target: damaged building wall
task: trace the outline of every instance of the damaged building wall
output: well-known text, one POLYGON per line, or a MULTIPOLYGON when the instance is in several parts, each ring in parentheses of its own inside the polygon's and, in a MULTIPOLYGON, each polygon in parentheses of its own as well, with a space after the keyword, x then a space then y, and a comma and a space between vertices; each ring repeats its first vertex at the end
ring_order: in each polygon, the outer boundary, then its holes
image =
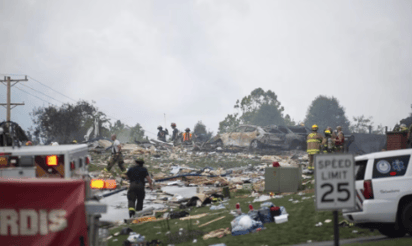
POLYGON ((365 154, 369 153, 382 151, 382 149, 385 149, 386 145, 386 135, 371 134, 359 133, 356 133, 352 134, 354 137, 354 142, 349 145, 348 152, 356 155, 365 154))

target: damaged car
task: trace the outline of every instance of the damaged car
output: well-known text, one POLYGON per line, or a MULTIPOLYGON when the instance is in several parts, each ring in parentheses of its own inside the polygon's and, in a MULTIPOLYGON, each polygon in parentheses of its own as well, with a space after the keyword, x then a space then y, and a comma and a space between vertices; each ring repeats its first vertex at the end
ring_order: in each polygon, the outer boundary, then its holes
POLYGON ((290 130, 286 127, 273 125, 264 127, 253 125, 242 125, 235 128, 232 132, 219 134, 212 141, 219 147, 237 146, 238 147, 248 147, 252 149, 256 149, 264 147, 275 147, 283 149, 304 149, 306 146, 306 137, 295 133, 290 130))

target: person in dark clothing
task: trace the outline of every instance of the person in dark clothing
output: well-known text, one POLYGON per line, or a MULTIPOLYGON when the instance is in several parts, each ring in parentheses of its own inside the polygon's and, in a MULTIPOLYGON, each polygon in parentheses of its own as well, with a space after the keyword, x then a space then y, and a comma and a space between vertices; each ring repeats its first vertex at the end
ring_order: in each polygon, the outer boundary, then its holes
POLYGON ((157 128, 159 131, 157 135, 158 140, 165 142, 166 142, 166 135, 170 134, 168 133, 168 129, 166 128, 167 129, 163 130, 162 126, 158 126, 158 128, 157 128))
POLYGON ((172 123, 171 126, 173 130, 172 135, 171 141, 172 141, 176 140, 178 136, 178 132, 179 132, 177 128, 176 129, 176 124, 174 123, 172 123))
POLYGON ((153 190, 152 180, 149 175, 147 169, 143 167, 144 161, 143 159, 136 159, 135 161, 136 165, 130 168, 129 169, 126 174, 127 177, 130 181, 130 185, 129 189, 127 193, 129 213, 130 219, 134 216, 136 211, 141 211, 143 208, 143 201, 145 197, 145 179, 147 179, 149 183, 149 188, 153 190))

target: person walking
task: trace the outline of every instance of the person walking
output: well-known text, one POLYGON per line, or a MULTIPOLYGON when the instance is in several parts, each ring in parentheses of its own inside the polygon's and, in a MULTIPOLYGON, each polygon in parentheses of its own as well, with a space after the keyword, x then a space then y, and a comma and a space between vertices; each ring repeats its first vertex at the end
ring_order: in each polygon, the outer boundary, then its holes
POLYGON ((125 170, 125 167, 123 166, 124 162, 123 157, 121 151, 121 145, 119 141, 117 138, 116 134, 112 134, 111 138, 113 142, 112 147, 112 154, 110 158, 109 159, 107 168, 104 169, 104 170, 109 172, 113 166, 117 163, 122 172, 126 171, 125 170))
POLYGON ((314 156, 314 155, 319 153, 320 151, 320 147, 323 140, 323 136, 322 138, 321 134, 317 133, 318 129, 318 127, 315 123, 312 127, 312 133, 310 133, 307 137, 307 151, 309 159, 309 164, 308 169, 310 170, 314 170, 313 162, 314 156))
POLYGON ((128 169, 126 176, 127 179, 130 180, 130 185, 127 194, 129 213, 129 217, 131 218, 135 215, 136 211, 141 211, 143 208, 143 203, 145 196, 145 178, 149 183, 149 188, 153 191, 153 184, 152 180, 149 175, 147 169, 143 167, 144 161, 143 159, 136 159, 135 161, 136 165, 128 169))

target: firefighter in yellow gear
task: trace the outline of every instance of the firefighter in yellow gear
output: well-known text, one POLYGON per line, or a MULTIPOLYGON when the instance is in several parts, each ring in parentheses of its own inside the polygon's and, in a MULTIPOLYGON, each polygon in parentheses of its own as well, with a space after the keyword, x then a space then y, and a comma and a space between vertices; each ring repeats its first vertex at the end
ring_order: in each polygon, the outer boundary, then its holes
POLYGON ((317 132, 318 131, 318 127, 316 124, 312 126, 312 133, 310 133, 307 137, 307 151, 309 159, 309 164, 308 169, 314 169, 313 163, 314 155, 319 153, 320 151, 321 144, 323 140, 323 139, 322 135, 317 132))
POLYGON ((328 153, 333 153, 335 150, 335 139, 332 134, 330 130, 328 128, 324 131, 325 137, 326 138, 323 138, 321 146, 323 151, 323 153, 327 154, 328 153))
POLYGON ((333 131, 331 127, 328 126, 326 129, 327 131, 328 129, 331 133, 331 137, 334 139, 338 138, 337 137, 337 136, 334 131, 333 131))
POLYGON ((183 135, 183 140, 184 144, 185 142, 187 143, 192 141, 192 133, 191 135, 190 130, 191 129, 187 128, 185 129, 185 133, 181 134, 183 135))

